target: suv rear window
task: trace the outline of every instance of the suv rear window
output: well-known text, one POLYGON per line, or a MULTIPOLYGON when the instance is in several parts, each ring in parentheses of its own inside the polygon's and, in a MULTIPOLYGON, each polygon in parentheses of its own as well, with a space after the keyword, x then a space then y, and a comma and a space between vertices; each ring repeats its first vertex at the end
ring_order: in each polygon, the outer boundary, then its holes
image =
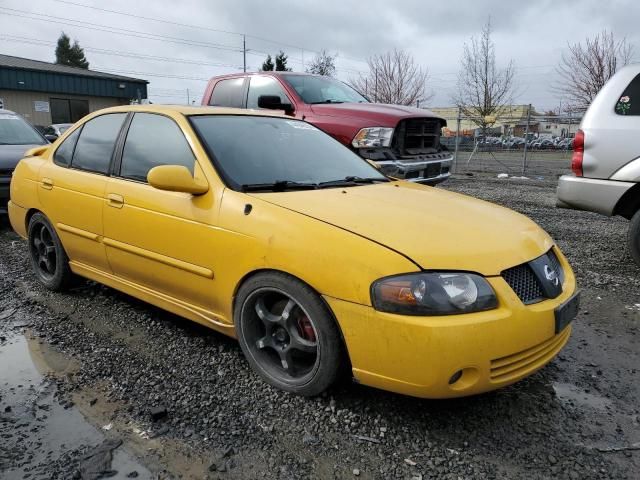
POLYGON ((215 86, 210 100, 209 105, 214 106, 218 106, 239 108, 243 108, 243 90, 245 78, 241 77, 242 78, 237 78, 222 80, 218 81, 215 86))
POLYGON ((615 112, 620 115, 640 115, 640 73, 631 81, 617 101, 615 108, 615 112))

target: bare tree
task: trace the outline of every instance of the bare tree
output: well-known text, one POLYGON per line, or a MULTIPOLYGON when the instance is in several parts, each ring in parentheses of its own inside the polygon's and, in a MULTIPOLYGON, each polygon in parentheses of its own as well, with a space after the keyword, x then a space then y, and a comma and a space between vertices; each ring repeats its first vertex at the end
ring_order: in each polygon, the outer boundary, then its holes
POLYGON ((336 72, 335 62, 337 54, 332 55, 325 50, 320 51, 312 61, 307 69, 307 73, 309 73, 333 77, 336 72))
POLYGON ((514 79, 515 67, 511 59, 504 68, 497 68, 495 54, 495 45, 491 38, 492 32, 490 18, 483 28, 479 37, 472 37, 470 43, 465 43, 461 63, 461 69, 458 74, 457 91, 452 98, 453 102, 459 107, 464 115, 470 117, 471 121, 480 127, 485 135, 487 127, 492 125, 502 117, 509 115, 514 85, 514 79))
POLYGON ((627 42, 626 38, 616 41, 612 32, 604 30, 593 38, 587 38, 584 45, 582 43, 568 44, 568 50, 563 53, 557 69, 558 74, 563 81, 559 84, 554 86, 554 90, 559 94, 568 98, 570 105, 576 109, 586 109, 591 102, 610 77, 616 72, 618 68, 629 63, 633 52, 633 47, 627 42))
POLYGON ((363 93, 375 102, 381 103, 405 105, 418 105, 431 99, 433 95, 427 93, 426 89, 428 78, 428 71, 417 65, 411 55, 402 50, 395 49, 383 54, 374 55, 368 59, 369 73, 350 80, 350 84, 357 90, 363 93))

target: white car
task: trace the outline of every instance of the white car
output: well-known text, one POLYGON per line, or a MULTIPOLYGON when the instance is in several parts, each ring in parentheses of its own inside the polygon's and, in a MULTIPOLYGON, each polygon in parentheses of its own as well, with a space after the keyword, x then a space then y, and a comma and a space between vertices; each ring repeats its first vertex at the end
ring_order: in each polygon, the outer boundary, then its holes
POLYGON ((640 64, 625 66, 608 81, 590 105, 574 138, 572 164, 573 174, 560 177, 557 192, 557 206, 571 208, 596 212, 606 215, 618 215, 631 220, 628 238, 630 252, 635 261, 640 265, 640 64))

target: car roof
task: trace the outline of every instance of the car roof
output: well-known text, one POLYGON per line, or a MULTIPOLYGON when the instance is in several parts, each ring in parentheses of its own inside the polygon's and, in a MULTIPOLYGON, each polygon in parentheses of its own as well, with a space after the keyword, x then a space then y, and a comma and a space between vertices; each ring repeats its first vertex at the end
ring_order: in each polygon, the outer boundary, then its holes
POLYGON ((0 114, 10 114, 15 115, 15 112, 14 112, 10 110, 4 109, 0 109, 0 114))
POLYGON ((149 105, 129 105, 106 108, 93 113, 101 112, 101 113, 136 112, 163 113, 167 114, 178 113, 188 116, 201 115, 240 115, 255 116, 278 117, 294 119, 278 111, 262 109, 258 110, 252 109, 246 109, 223 107, 203 106, 169 105, 151 104, 149 105))

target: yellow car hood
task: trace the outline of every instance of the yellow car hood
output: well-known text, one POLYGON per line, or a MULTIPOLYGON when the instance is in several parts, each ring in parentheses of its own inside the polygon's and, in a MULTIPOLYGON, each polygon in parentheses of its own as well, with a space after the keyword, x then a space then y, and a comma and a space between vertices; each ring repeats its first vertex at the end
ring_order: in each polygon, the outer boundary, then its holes
POLYGON ((528 261, 546 252, 554 244, 550 236, 528 218, 511 210, 464 195, 405 182, 393 182, 381 184, 317 190, 251 194, 266 201, 330 224, 381 244, 407 257, 423 269, 474 271, 488 276, 499 275, 502 270, 528 261))

